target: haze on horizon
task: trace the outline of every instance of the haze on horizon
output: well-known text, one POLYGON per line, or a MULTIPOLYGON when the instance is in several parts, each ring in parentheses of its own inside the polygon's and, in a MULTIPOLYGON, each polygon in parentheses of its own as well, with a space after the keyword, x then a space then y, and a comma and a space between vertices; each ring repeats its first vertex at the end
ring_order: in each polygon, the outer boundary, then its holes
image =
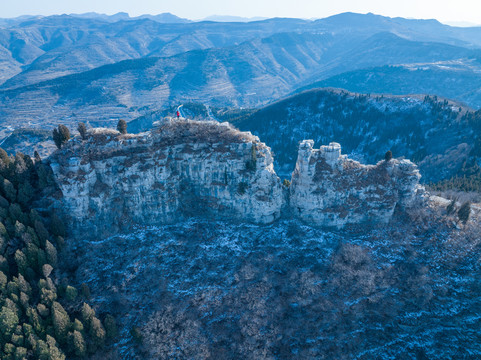
POLYGON ((427 0, 423 1, 415 0, 393 1, 367 0, 360 2, 356 0, 340 0, 335 2, 323 0, 302 0, 294 2, 290 0, 246 0, 239 2, 216 0, 178 0, 174 2, 165 0, 139 0, 135 2, 127 0, 90 0, 76 1, 54 0, 18 0, 0 3, 0 17, 5 18, 26 15, 48 15, 93 12, 111 14, 126 12, 133 16, 138 16, 144 14, 157 14, 169 12, 180 17, 196 20, 213 15, 226 15, 244 17, 284 17, 307 18, 322 18, 344 12, 366 13, 370 12, 385 16, 424 19, 436 19, 444 23, 467 24, 481 24, 481 3, 477 0, 458 0, 454 6, 452 2, 442 2, 438 0, 427 0))

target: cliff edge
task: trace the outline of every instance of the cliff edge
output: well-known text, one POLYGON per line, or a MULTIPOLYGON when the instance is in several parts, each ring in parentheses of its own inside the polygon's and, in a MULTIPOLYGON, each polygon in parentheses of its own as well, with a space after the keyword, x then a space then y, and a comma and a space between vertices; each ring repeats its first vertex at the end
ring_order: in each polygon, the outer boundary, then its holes
POLYGON ((118 131, 107 129, 91 129, 85 141, 77 137, 67 143, 50 158, 51 166, 63 195, 60 207, 64 214, 71 217, 74 230, 90 229, 95 233, 101 235, 136 224, 149 225, 174 222, 190 215, 213 216, 217 218, 236 219, 258 223, 269 223, 279 218, 284 199, 282 186, 273 168, 273 159, 269 148, 256 137, 246 132, 241 132, 226 123, 179 120, 167 122, 152 131, 135 135, 129 134, 121 135, 118 131))
POLYGON ((376 222, 388 222, 391 218, 396 207, 403 209, 419 204, 423 197, 424 188, 418 184, 421 176, 416 165, 408 160, 402 160, 392 159, 388 161, 384 160, 375 165, 364 165, 341 154, 341 146, 337 142, 322 146, 318 149, 313 148, 314 140, 305 140, 300 143, 297 162, 292 177, 290 191, 290 206, 295 215, 303 220, 317 225, 341 227, 349 223, 376 222))
POLYGON ((184 120, 169 120, 151 131, 135 135, 125 134, 109 129, 90 129, 85 140, 76 137, 51 156, 50 163, 63 197, 56 205, 70 220, 74 231, 104 236, 136 224, 149 225, 172 223, 191 215, 230 219, 258 223, 270 223, 279 218, 282 211, 315 225, 340 227, 352 223, 389 221, 396 208, 404 208, 415 205, 423 196, 424 189, 419 185, 420 175, 416 165, 407 160, 382 161, 375 165, 363 165, 342 155, 340 145, 335 143, 315 149, 313 140, 305 140, 300 143, 297 163, 293 173, 289 190, 282 185, 274 170, 271 149, 249 132, 240 132, 227 123, 184 120))

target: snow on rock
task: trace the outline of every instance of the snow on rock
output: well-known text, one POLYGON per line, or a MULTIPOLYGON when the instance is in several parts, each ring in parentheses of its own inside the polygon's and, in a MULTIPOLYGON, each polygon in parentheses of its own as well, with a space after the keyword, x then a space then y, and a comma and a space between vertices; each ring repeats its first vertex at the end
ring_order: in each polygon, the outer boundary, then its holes
POLYGON ((422 198, 423 188, 419 186, 420 175, 416 165, 407 160, 382 161, 376 165, 362 165, 341 154, 341 144, 333 143, 315 150, 313 140, 305 140, 300 144, 298 158, 289 193, 282 185, 274 170, 271 149, 249 132, 240 132, 228 124, 210 121, 170 120, 149 132, 133 135, 106 129, 90 130, 86 141, 76 137, 51 156, 50 163, 63 196, 57 206, 70 218, 73 229, 84 234, 86 228, 93 235, 107 235, 136 224, 149 225, 172 223, 189 216, 205 216, 220 219, 232 219, 263 224, 272 222, 280 217, 282 211, 316 225, 337 226, 368 221, 388 222, 396 207, 403 208, 411 206, 422 198))
POLYGON ((284 197, 282 186, 273 168, 273 161, 270 149, 249 133, 237 131, 226 123, 186 121, 178 120, 168 122, 152 131, 136 135, 121 135, 117 132, 95 130, 89 132, 88 140, 82 141, 77 138, 69 142, 51 157, 51 166, 63 195, 60 206, 65 214, 71 217, 74 230, 90 229, 93 234, 106 235, 135 224, 154 224, 171 223, 190 215, 212 216, 261 223, 269 223, 279 218, 284 197))
POLYGON ((363 165, 342 155, 340 144, 334 143, 314 149, 314 140, 305 140, 300 143, 296 167, 292 175, 290 191, 290 205, 294 214, 304 220, 317 225, 341 227, 349 223, 359 223, 371 221, 380 222, 388 222, 391 218, 396 207, 404 208, 412 206, 423 199, 424 189, 419 184, 420 175, 416 165, 408 160, 398 160, 382 161, 375 165, 363 165))

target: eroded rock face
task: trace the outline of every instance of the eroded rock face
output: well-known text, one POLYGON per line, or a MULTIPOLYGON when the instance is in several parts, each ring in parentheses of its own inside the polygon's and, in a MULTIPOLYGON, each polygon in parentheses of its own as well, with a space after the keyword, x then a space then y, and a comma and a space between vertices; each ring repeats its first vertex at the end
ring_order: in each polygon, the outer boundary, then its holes
POLYGON ((69 219, 75 234, 106 235, 136 224, 153 225, 175 222, 187 216, 211 216, 217 219, 230 219, 258 223, 269 223, 279 218, 285 209, 287 216, 295 216, 314 225, 342 227, 347 224, 369 222, 388 222, 396 208, 411 207, 423 198, 424 190, 419 184, 420 175, 416 165, 407 160, 382 161, 375 165, 363 165, 341 154, 341 145, 334 143, 314 150, 312 140, 305 140, 300 144, 298 158, 289 191, 283 187, 273 168, 273 161, 270 149, 255 136, 247 132, 240 132, 226 123, 170 120, 150 132, 134 135, 122 135, 115 130, 103 129, 91 129, 87 140, 83 141, 77 137, 66 144, 50 158, 51 166, 63 195, 57 205, 69 219))
POLYGON ((158 224, 174 222, 187 215, 201 215, 263 223, 269 223, 279 218, 284 199, 282 186, 274 170, 270 149, 249 133, 239 132, 226 123, 186 121, 171 121, 150 132, 137 135, 121 135, 116 131, 105 129, 92 129, 86 142, 76 138, 65 145, 51 157, 51 166, 63 195, 61 206, 64 213, 72 218, 73 230, 84 231, 89 230, 96 234, 109 234, 116 230, 136 224, 158 224))
POLYGON ((363 165, 356 161, 348 159, 346 155, 341 155, 341 146, 335 142, 317 149, 313 149, 314 141, 310 140, 305 140, 300 143, 296 167, 293 173, 290 190, 290 206, 294 214, 305 221, 318 225, 341 227, 349 223, 376 222, 388 222, 397 206, 404 208, 412 206, 422 199, 424 189, 419 184, 420 175, 416 165, 408 160, 400 160, 382 161, 375 165, 363 165))

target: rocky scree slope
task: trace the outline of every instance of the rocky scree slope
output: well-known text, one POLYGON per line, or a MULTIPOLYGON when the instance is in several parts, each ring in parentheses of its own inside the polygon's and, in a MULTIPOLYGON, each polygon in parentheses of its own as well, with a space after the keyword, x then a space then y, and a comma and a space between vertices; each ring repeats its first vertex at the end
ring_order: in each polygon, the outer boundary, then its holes
POLYGON ((135 135, 130 134, 122 135, 115 130, 103 129, 91 129, 85 142, 77 137, 50 157, 50 163, 63 196, 57 207, 72 219, 71 223, 77 233, 90 229, 91 234, 105 235, 136 224, 144 225, 175 222, 187 216, 197 215, 259 223, 269 223, 279 218, 283 209, 288 216, 295 215, 314 224, 340 227, 348 223, 371 221, 388 222, 396 206, 403 208, 412 205, 423 196, 418 184, 420 175, 415 165, 408 161, 392 161, 375 166, 365 166, 340 155, 340 145, 336 146, 337 158, 335 153, 312 149, 313 141, 306 141, 301 144, 298 162, 292 178, 290 197, 286 186, 282 185, 273 168, 273 160, 270 149, 256 137, 247 132, 240 132, 227 123, 174 120, 168 120, 152 131, 135 135))

